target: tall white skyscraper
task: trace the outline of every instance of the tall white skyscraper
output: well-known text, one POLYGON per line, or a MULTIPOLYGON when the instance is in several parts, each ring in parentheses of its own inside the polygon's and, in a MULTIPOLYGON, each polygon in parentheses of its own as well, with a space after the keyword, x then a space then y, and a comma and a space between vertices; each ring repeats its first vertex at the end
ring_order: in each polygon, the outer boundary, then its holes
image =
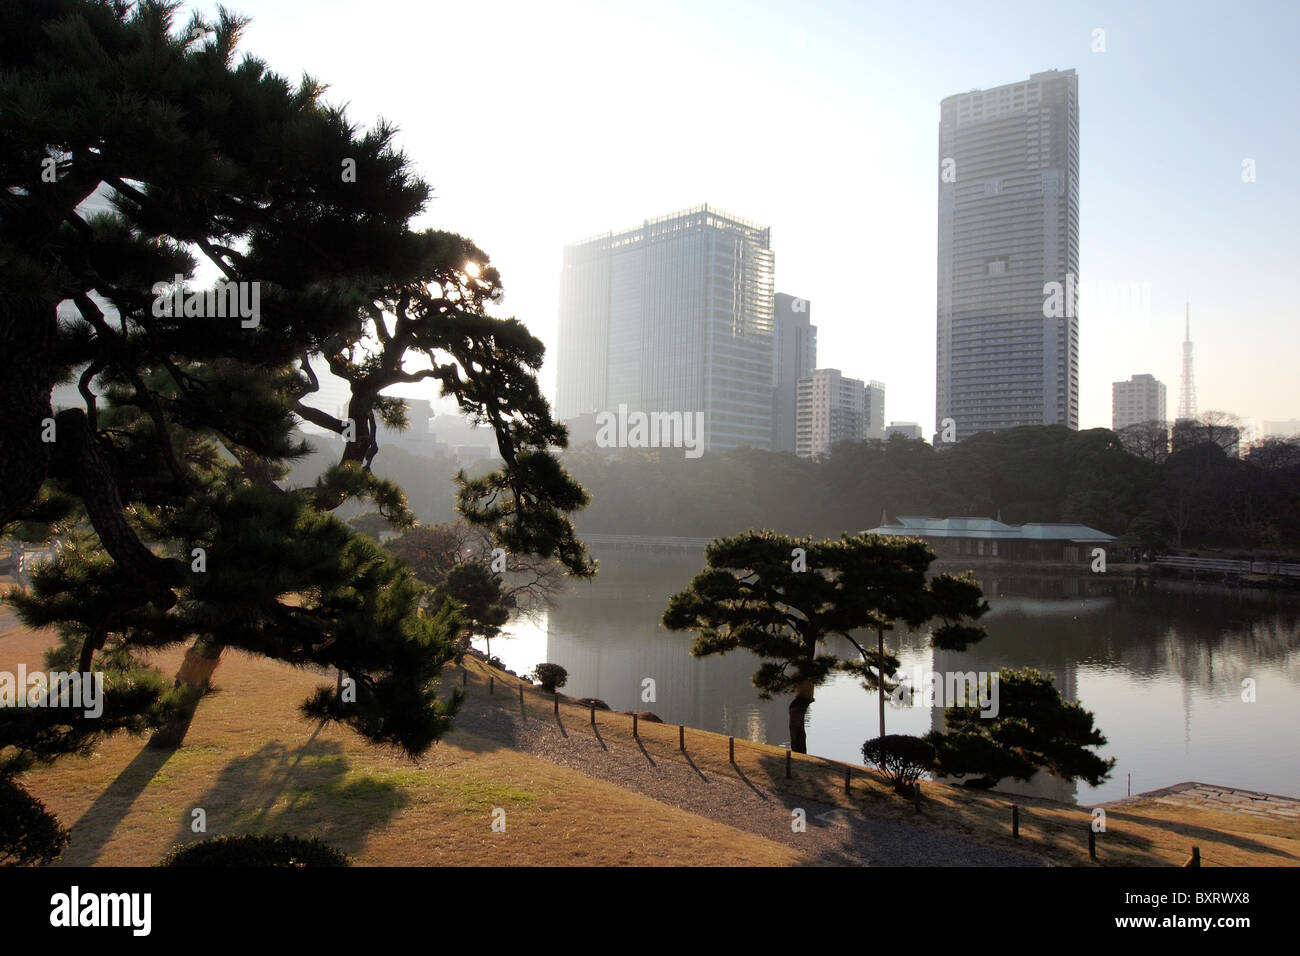
POLYGON ((768 229, 703 206, 645 221, 639 228, 597 236, 565 247, 561 281, 556 414, 559 421, 592 412, 613 411, 624 403, 630 411, 703 413, 705 450, 745 446, 769 449, 773 444, 775 375, 774 264, 768 229))
POLYGON ((1078 428, 1079 135, 1077 78, 1073 69, 1032 74, 1027 81, 951 96, 940 102, 939 165, 936 428, 941 433, 946 419, 953 419, 957 441, 980 431, 1027 425, 1060 424, 1078 428))
POLYGON ((1117 430, 1136 424, 1151 422, 1167 423, 1166 412, 1166 386, 1149 374, 1132 375, 1129 381, 1114 382, 1112 386, 1112 429, 1117 430))

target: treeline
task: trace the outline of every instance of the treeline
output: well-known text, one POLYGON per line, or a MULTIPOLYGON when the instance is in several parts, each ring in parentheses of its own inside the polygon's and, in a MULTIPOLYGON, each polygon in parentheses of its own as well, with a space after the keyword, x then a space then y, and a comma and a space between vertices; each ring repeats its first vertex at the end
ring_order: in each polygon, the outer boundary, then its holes
POLYGON ((580 532, 711 537, 759 527, 786 533, 836 536, 872 528, 901 514, 999 517, 1005 522, 1077 522, 1122 537, 1121 545, 1158 549, 1204 547, 1252 548, 1282 552, 1300 551, 1300 443, 1271 441, 1238 460, 1210 440, 1158 458, 1131 453, 1115 433, 1107 429, 1074 431, 1059 425, 982 433, 942 452, 921 441, 902 439, 841 443, 823 460, 805 460, 790 454, 743 449, 686 459, 680 449, 607 450, 588 445, 567 451, 561 460, 594 499, 575 519, 580 532))

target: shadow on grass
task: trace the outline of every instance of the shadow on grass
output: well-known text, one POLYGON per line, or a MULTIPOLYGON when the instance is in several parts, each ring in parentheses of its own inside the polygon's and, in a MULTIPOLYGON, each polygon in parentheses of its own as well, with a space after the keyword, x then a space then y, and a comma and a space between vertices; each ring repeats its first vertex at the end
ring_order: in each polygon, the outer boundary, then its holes
MULTIPOLYGON (((1108 820, 1127 822, 1180 835, 1187 838, 1190 844, 1194 841, 1223 844, 1239 849, 1263 853, 1293 861, 1300 859, 1296 854, 1290 853, 1240 834, 1222 831, 1191 823, 1117 813, 1113 811, 1108 814, 1108 820)), ((1124 834, 1123 840, 1137 842, 1137 835, 1124 834)))
MULTIPOLYGON (((90 865, 96 863, 104 848, 135 802, 181 745, 192 723, 199 703, 208 692, 196 692, 168 723, 154 732, 142 749, 99 796, 71 828, 69 850, 60 861, 62 865, 90 865)), ((217 664, 214 660, 204 679, 209 679, 217 664)))
POLYGON ((192 807, 185 810, 173 843, 185 844, 220 835, 288 833, 299 837, 315 837, 354 857, 363 849, 370 832, 387 824, 409 801, 400 789, 407 771, 387 773, 362 773, 351 769, 338 743, 316 740, 320 727, 303 746, 292 749, 280 743, 268 743, 252 755, 233 760, 222 769, 215 782, 195 803, 206 815, 206 833, 192 832, 192 807))

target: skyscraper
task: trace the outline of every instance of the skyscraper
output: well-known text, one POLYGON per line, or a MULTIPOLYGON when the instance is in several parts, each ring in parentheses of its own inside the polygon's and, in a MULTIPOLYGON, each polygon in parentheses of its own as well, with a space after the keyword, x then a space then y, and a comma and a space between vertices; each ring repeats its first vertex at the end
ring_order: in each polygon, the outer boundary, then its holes
POLYGON ((773 440, 775 357, 774 302, 774 261, 768 229, 725 214, 705 205, 657 218, 627 231, 600 235, 565 247, 561 280, 556 415, 561 420, 626 405, 630 411, 704 413, 705 450, 745 446, 771 449, 773 440))
POLYGON ((864 437, 868 439, 884 440, 886 436, 885 413, 885 384, 879 381, 873 380, 866 384, 864 437))
POLYGON ((939 161, 936 429, 942 433, 945 419, 953 419, 957 441, 983 430, 1056 423, 1078 428, 1078 374, 1079 148, 1077 78, 1073 69, 1032 74, 1027 81, 951 96, 940 102, 939 161))
POLYGON ((776 350, 776 379, 774 399, 774 450, 796 452, 796 418, 799 380, 811 376, 816 366, 816 327, 810 323, 810 305, 808 300, 777 292, 775 298, 776 350))
POLYGON ((1166 386, 1149 374, 1132 375, 1129 381, 1114 382, 1112 386, 1112 429, 1117 430, 1136 424, 1155 422, 1166 423, 1166 386))

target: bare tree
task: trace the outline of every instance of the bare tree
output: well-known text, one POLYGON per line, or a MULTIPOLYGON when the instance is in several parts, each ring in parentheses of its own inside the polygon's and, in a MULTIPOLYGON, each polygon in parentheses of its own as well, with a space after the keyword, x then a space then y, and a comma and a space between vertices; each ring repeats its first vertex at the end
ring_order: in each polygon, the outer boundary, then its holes
POLYGON ((1163 462, 1169 455, 1169 428, 1167 422, 1152 420, 1127 426, 1117 431, 1116 435, 1125 451, 1140 458, 1157 463, 1163 462))

